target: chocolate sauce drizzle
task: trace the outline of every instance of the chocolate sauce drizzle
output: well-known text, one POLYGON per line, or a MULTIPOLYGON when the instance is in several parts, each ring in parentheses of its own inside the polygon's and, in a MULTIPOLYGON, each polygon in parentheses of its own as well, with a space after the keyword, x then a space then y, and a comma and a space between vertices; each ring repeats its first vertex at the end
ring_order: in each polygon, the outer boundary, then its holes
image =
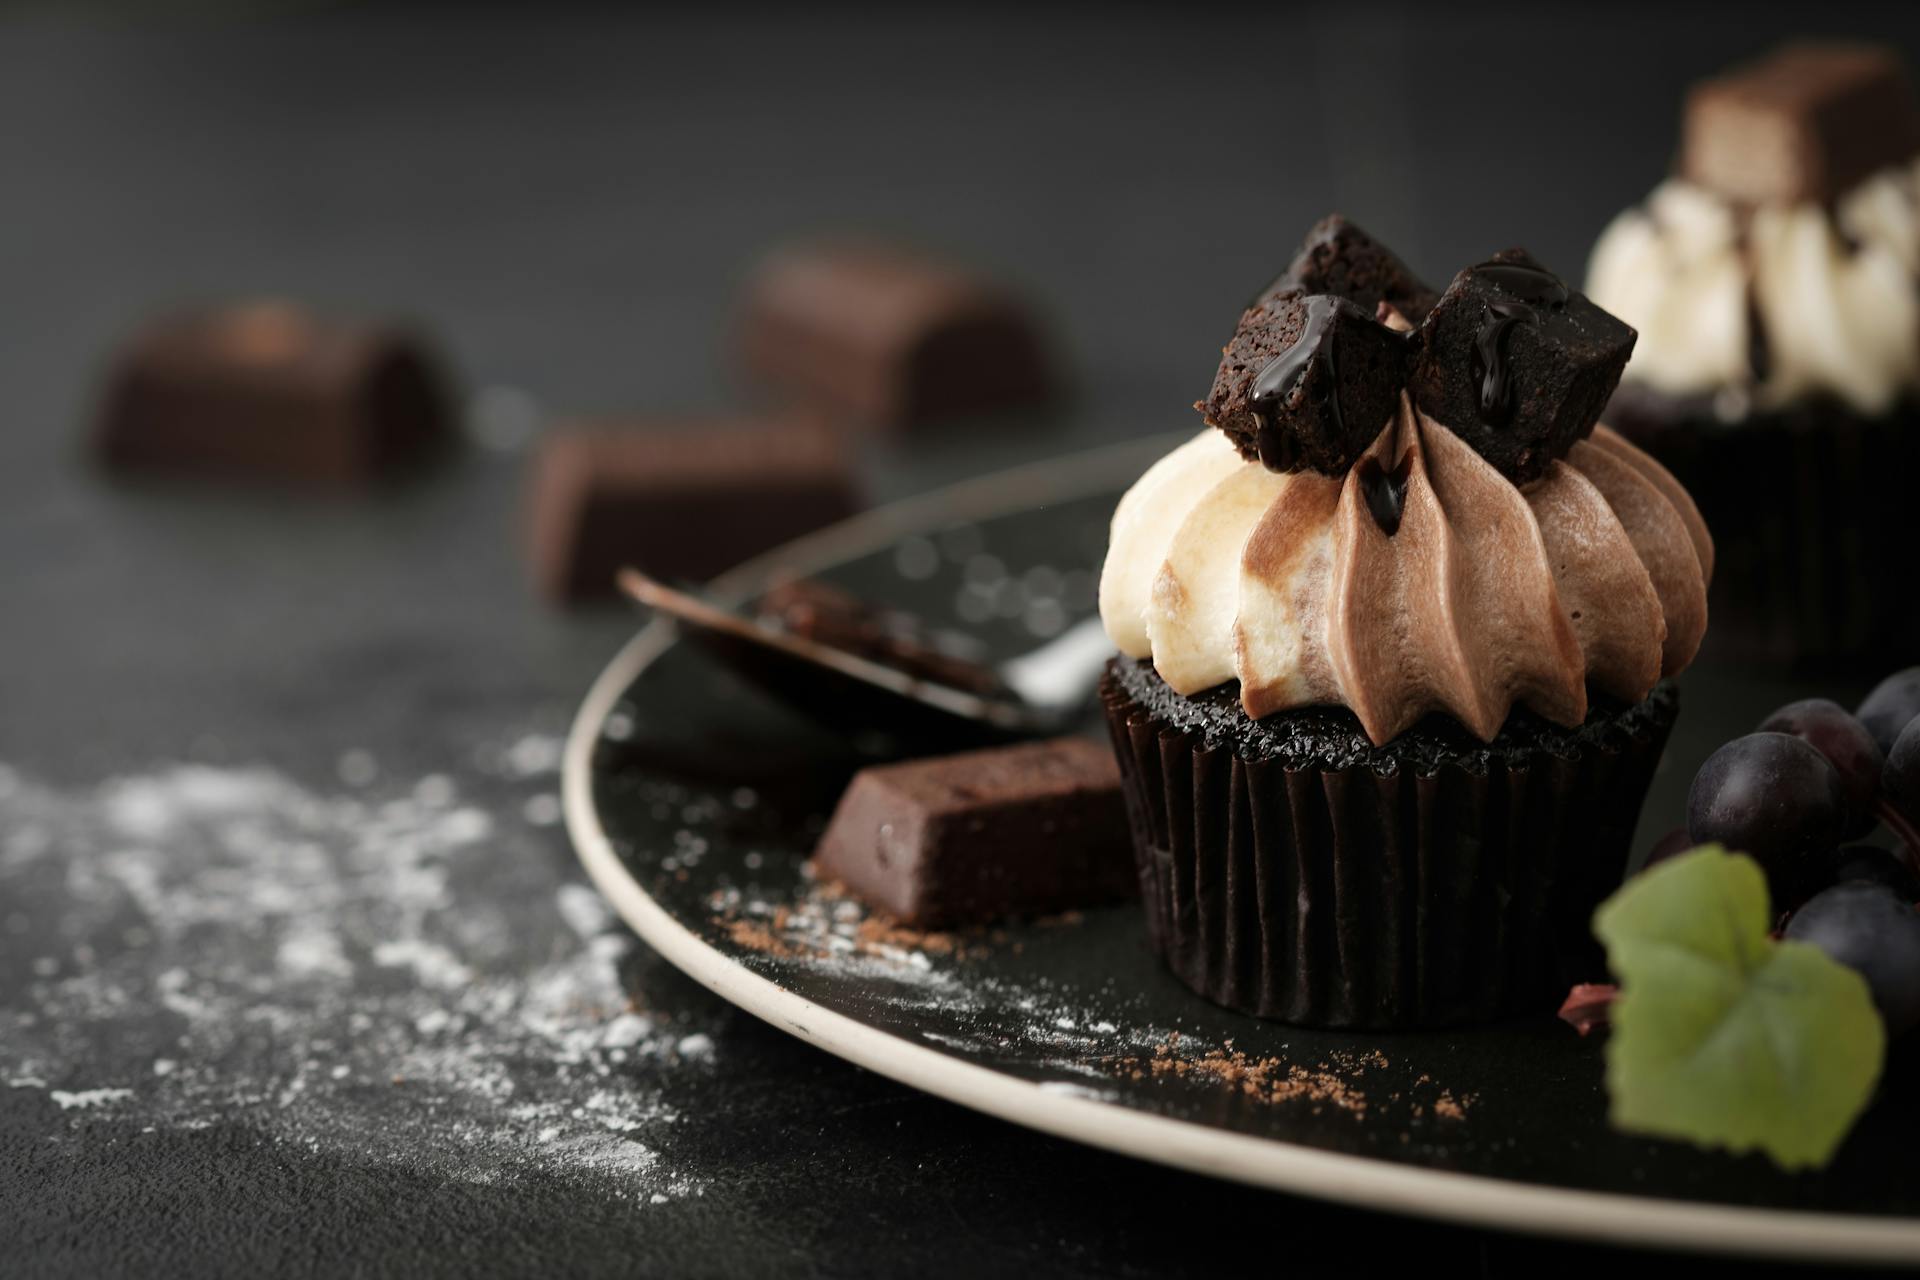
POLYGON ((1475 339, 1475 359, 1480 378, 1479 413, 1482 420, 1491 426, 1504 426, 1511 418, 1514 406, 1506 349, 1508 335, 1515 324, 1533 318, 1533 308, 1524 303, 1500 301, 1487 304, 1487 316, 1475 339))
POLYGON ((1480 381, 1479 414, 1487 426, 1502 427, 1511 419, 1515 407, 1506 347, 1512 330, 1519 323, 1536 323, 1540 309, 1558 310, 1566 305, 1572 293, 1565 283, 1545 269, 1524 263, 1487 261, 1471 269, 1510 297, 1487 305, 1487 313, 1475 341, 1476 371, 1480 381))
POLYGON ((1263 465, 1275 470, 1293 470, 1298 461, 1290 435, 1278 429, 1273 417, 1273 406, 1287 397, 1304 374, 1313 355, 1320 350, 1328 364, 1323 393, 1331 398, 1331 411, 1337 428, 1345 431, 1339 399, 1335 343, 1327 331, 1332 322, 1337 299, 1330 295, 1315 295, 1306 299, 1306 318, 1294 343, 1269 361, 1253 382, 1248 405, 1257 425, 1256 444, 1263 465))
POLYGON ((1743 264, 1745 277, 1744 304, 1747 329, 1746 353, 1751 384, 1756 387, 1766 382, 1772 370, 1772 352, 1757 289, 1758 264, 1750 225, 1744 220, 1738 231, 1735 246, 1743 264))
POLYGON ((1757 386, 1766 382, 1771 372, 1772 358, 1769 337, 1757 295, 1750 278, 1746 289, 1747 355, 1752 382, 1757 386))
POLYGON ((1412 453, 1410 449, 1402 455, 1391 471, 1384 470, 1372 456, 1363 459, 1358 468, 1358 477, 1369 511, 1382 531, 1390 537, 1396 534, 1402 520, 1412 463, 1412 453))

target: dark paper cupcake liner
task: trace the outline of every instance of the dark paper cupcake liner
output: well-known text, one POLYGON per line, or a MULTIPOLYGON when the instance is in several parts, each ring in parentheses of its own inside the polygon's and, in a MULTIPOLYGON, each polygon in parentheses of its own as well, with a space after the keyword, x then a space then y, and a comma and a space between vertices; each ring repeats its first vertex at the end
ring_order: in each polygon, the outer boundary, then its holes
POLYGON ((1622 880, 1640 807, 1677 710, 1670 685, 1624 717, 1618 730, 1421 770, 1406 767, 1383 771, 1378 761, 1301 766, 1280 758, 1253 758, 1146 705, 1129 691, 1115 668, 1103 680, 1102 696, 1119 763, 1152 945, 1178 977, 1215 1003, 1266 1018, 1317 1027, 1398 1028, 1438 1026, 1552 1012, 1572 982, 1602 977, 1605 965, 1589 930, 1592 911, 1622 880))
POLYGON ((1704 399, 1668 397, 1628 384, 1617 393, 1605 420, 1666 465, 1693 496, 1716 542, 1716 569, 1710 592, 1709 652, 1718 657, 1778 668, 1816 670, 1866 662, 1903 666, 1920 660, 1920 598, 1913 567, 1912 489, 1920 467, 1920 408, 1904 405, 1881 417, 1864 417, 1837 403, 1816 400, 1787 410, 1752 415, 1736 424, 1718 422, 1704 399))

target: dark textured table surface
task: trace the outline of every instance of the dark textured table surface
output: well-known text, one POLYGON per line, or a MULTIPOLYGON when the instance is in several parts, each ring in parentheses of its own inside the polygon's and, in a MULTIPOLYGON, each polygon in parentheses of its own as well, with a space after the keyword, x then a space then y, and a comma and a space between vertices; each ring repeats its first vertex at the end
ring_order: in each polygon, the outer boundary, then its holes
POLYGON ((1165 1275, 1329 1261, 1364 1267, 1411 1246, 1437 1262, 1506 1275, 1570 1261, 1572 1247, 1375 1217, 1167 1172, 1029 1134, 873 1078, 721 1006, 614 927, 576 872, 555 812, 555 749, 575 702, 633 625, 625 615, 558 616, 533 601, 515 540, 527 434, 544 415, 664 413, 749 405, 723 341, 734 285, 755 254, 789 233, 854 227, 910 234, 1020 281, 1053 320, 1076 396, 1046 421, 867 449, 875 495, 895 496, 1018 460, 1183 425, 1237 307, 1322 211, 1350 212, 1433 277, 1515 241, 1572 274, 1603 221, 1659 178, 1686 80, 1801 26, 1920 42, 1877 7, 1518 6, 1490 11, 1357 4, 1286 13, 1068 11, 1020 18, 882 9, 790 15, 350 10, 138 24, 17 14, 0 27, 0 285, 0 1270, 10 1274, 559 1272, 1165 1275), (438 337, 471 393, 478 442, 423 483, 357 500, 107 484, 79 452, 103 359, 133 322, 164 304, 261 292, 418 317, 438 337))

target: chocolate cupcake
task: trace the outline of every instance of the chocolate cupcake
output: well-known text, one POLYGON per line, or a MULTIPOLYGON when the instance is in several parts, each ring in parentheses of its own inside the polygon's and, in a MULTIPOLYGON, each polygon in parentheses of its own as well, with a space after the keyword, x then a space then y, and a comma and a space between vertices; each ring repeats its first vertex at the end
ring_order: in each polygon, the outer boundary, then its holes
MULTIPOLYGON (((1600 974, 1587 918, 1622 876, 1639 807, 1678 708, 1670 678, 1690 662, 1704 633, 1713 544, 1686 493, 1655 461, 1594 421, 1631 349, 1634 333, 1516 250, 1462 272, 1438 299, 1397 270, 1291 272, 1245 312, 1202 409, 1211 428, 1154 465, 1118 504, 1101 585, 1101 614, 1120 652, 1102 681, 1153 944, 1177 976, 1214 1002, 1257 1015, 1318 1026, 1414 1027, 1551 1011, 1569 981, 1600 974), (1397 279, 1404 301, 1352 282, 1397 279)), ((1386 253, 1347 223, 1348 252, 1386 253)))
POLYGON ((1687 99, 1676 175, 1605 229, 1591 259, 1587 287, 1594 300, 1639 328, 1641 338, 1606 417, 1609 423, 1665 463, 1695 496, 1720 545, 1713 600, 1715 653, 1768 665, 1809 668, 1864 661, 1910 660, 1920 612, 1909 563, 1908 493, 1920 458, 1920 110, 1898 55, 1876 47, 1799 44, 1695 88, 1687 99))

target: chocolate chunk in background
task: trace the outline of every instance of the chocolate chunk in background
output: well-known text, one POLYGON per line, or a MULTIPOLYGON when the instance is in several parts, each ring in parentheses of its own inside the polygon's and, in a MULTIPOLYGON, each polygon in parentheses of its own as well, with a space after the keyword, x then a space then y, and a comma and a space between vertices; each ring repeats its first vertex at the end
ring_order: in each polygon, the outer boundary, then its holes
POLYGON ((1335 295, 1354 303, 1371 315, 1384 301, 1417 326, 1438 298, 1437 292, 1418 278, 1396 255, 1343 215, 1331 214, 1311 227, 1292 263, 1256 300, 1256 304, 1290 293, 1335 295))
POLYGON ((1459 273, 1414 335, 1417 354, 1408 387, 1421 410, 1458 434, 1507 477, 1519 484, 1534 479, 1593 429, 1620 378, 1637 336, 1634 330, 1574 290, 1523 251, 1514 248, 1459 273))
POLYGON ((686 423, 666 428, 589 424, 558 428, 544 436, 533 463, 529 501, 530 557, 542 593, 557 603, 614 599, 616 571, 632 564, 661 579, 704 580, 760 552, 853 514, 863 506, 853 460, 837 434, 806 418, 686 423))
POLYGON ((356 485, 411 469, 453 442, 456 420, 442 376, 421 342, 400 327, 324 317, 292 303, 262 302, 162 318, 138 333, 116 359, 93 440, 100 462, 110 470, 128 473, 166 473, 322 487, 356 485))
POLYGON ((1792 43, 1750 64, 1695 86, 1686 99, 1678 167, 1681 176, 1736 201, 1754 204, 1828 203, 1877 170, 1910 159, 1920 148, 1920 109, 1902 58, 1891 48, 1864 44, 1792 43))
POLYGON ((867 904, 906 924, 935 928, 974 925, 1009 916, 1041 915, 1129 898, 1138 890, 1115 758, 1109 746, 1086 739, 1062 738, 867 768, 857 774, 843 796, 814 854, 813 866, 820 877, 839 881, 867 904))
POLYGON ((1281 293, 1247 310, 1223 355, 1209 399, 1197 405, 1208 423, 1226 432, 1243 456, 1280 472, 1312 469, 1337 476, 1370 446, 1394 410, 1409 371, 1413 350, 1408 338, 1375 319, 1374 307, 1328 294, 1281 293))
POLYGON ((919 618, 901 611, 876 607, 839 588, 817 580, 794 577, 778 582, 756 602, 755 613, 791 634, 869 660, 915 678, 986 697, 1007 697, 1010 693, 994 668, 943 646, 919 618))
POLYGON ((868 425, 906 427, 944 419, 1035 407, 1050 399, 1055 385, 1039 327, 1015 296, 976 275, 899 246, 842 243, 795 247, 774 254, 758 269, 748 288, 741 325, 742 358, 752 375, 805 405, 868 425))

